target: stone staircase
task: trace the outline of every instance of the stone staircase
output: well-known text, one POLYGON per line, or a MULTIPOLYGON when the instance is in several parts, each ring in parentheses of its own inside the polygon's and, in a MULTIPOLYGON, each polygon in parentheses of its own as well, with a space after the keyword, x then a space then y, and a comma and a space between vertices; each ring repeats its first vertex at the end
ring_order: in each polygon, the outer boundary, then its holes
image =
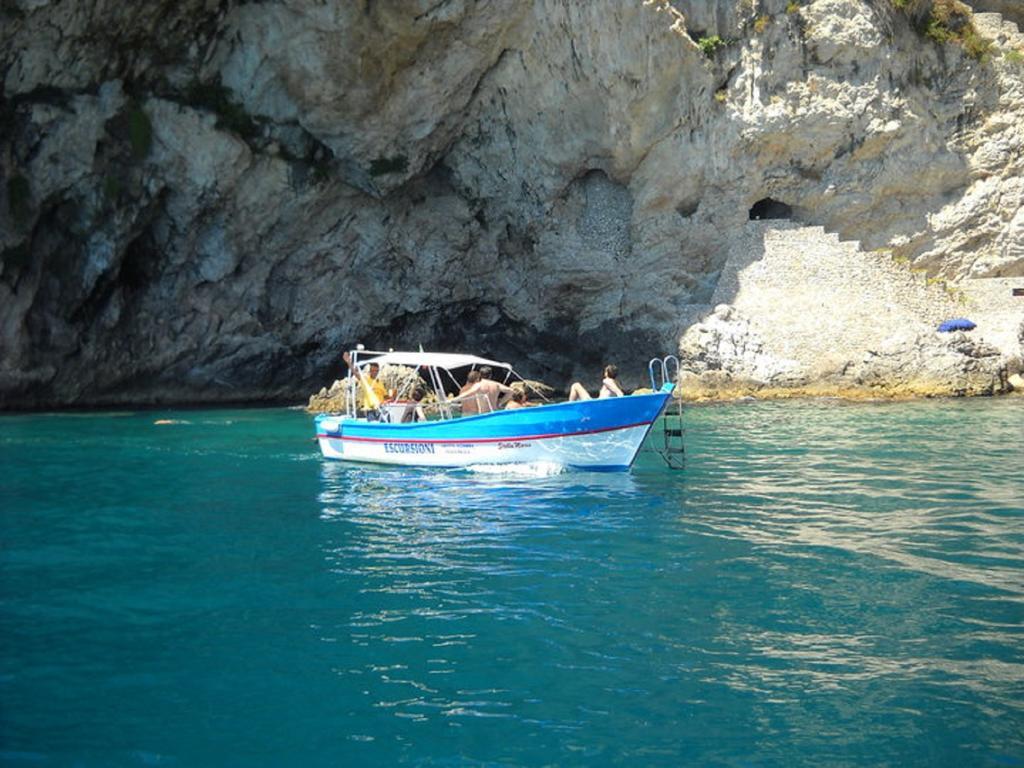
POLYGON ((933 332, 941 321, 966 316, 979 325, 973 335, 993 344, 1009 355, 1021 354, 1019 335, 1024 318, 1024 297, 1013 297, 1013 288, 1024 288, 1024 277, 969 279, 953 286, 927 277, 925 273, 893 259, 889 250, 864 251, 858 241, 847 241, 819 226, 806 226, 789 220, 748 221, 732 236, 730 249, 709 303, 686 305, 680 315, 684 329, 706 318, 718 304, 729 304, 747 318, 771 355, 795 361, 805 368, 825 368, 860 356, 890 336, 904 331, 933 332))
POLYGON ((748 319, 773 354, 813 366, 849 358, 896 332, 909 329, 933 330, 940 321, 963 314, 963 309, 943 284, 927 280, 925 276, 893 261, 888 252, 865 252, 857 241, 842 241, 837 234, 820 227, 775 220, 747 223, 741 236, 737 237, 724 266, 711 303, 731 304, 748 319))

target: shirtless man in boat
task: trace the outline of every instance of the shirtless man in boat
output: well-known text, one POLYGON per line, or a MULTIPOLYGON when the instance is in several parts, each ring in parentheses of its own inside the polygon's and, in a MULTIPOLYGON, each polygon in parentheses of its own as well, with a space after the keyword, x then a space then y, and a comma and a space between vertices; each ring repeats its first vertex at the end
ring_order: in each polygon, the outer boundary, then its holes
POLYGON ((498 410, 499 402, 503 396, 510 398, 513 392, 511 387, 491 379, 492 369, 488 366, 483 366, 477 371, 471 371, 467 377, 467 385, 463 387, 459 394, 452 402, 462 402, 462 415, 492 412, 498 410))
POLYGON ((451 401, 461 403, 461 413, 463 416, 472 415, 476 415, 480 413, 480 403, 482 395, 475 395, 463 398, 468 395, 481 380, 480 371, 475 369, 470 371, 467 377, 466 382, 461 388, 457 396, 451 401))

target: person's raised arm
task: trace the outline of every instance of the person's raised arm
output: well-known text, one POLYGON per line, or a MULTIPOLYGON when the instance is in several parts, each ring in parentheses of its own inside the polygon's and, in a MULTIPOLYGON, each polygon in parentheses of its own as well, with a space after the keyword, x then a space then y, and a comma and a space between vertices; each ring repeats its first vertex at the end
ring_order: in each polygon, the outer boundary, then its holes
POLYGON ((481 382, 477 382, 473 384, 463 388, 458 395, 447 400, 448 403, 460 402, 467 399, 472 396, 476 395, 480 389, 481 382))
POLYGON ((356 369, 356 368, 353 364, 352 357, 349 351, 345 350, 342 355, 342 358, 348 369, 350 375, 354 375, 362 379, 362 372, 356 369))
POLYGON ((494 382, 497 384, 498 392, 497 407, 499 408, 511 401, 514 395, 514 391, 511 387, 500 382, 494 382))

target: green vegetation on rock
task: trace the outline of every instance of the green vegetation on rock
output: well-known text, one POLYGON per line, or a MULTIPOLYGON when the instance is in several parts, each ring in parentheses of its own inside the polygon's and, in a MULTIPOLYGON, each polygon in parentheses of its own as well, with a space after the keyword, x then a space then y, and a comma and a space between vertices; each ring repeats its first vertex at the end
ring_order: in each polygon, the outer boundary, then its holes
POLYGON ((973 22, 973 12, 969 6, 959 0, 935 0, 928 6, 914 0, 890 0, 893 7, 909 15, 920 33, 929 39, 941 44, 950 43, 960 45, 968 56, 980 61, 985 60, 992 50, 992 42, 979 34, 973 22))
POLYGON ((404 173, 408 167, 408 158, 402 154, 390 157, 379 157, 371 162, 369 172, 371 176, 379 176, 394 173, 404 173))
POLYGON ((15 0, 0 0, 0 18, 6 17, 15 20, 21 20, 25 18, 25 12, 18 4, 15 0))
POLYGON ((147 114, 140 105, 133 103, 129 106, 127 117, 128 121, 128 132, 132 155, 139 162, 147 157, 152 147, 152 124, 147 114))
POLYGON ((217 115, 216 128, 232 131, 244 139, 251 139, 259 136, 260 128, 256 121, 233 97, 232 91, 219 82, 211 83, 196 82, 189 89, 186 95, 187 102, 194 107, 208 110, 217 115))
POLYGON ((9 213, 17 224, 26 224, 31 217, 31 193, 28 179, 20 174, 16 174, 8 179, 7 186, 9 213))
POLYGON ((326 156, 318 160, 314 159, 311 164, 311 178, 313 183, 317 185, 323 184, 329 180, 331 175, 331 162, 326 156))
POLYGON ((5 249, 0 254, 0 274, 7 276, 13 273, 17 273, 22 271, 30 264, 31 256, 30 239, 26 240, 15 246, 5 249))
POLYGON ((103 197, 106 202, 113 202, 119 197, 122 189, 122 185, 120 179, 115 176, 109 175, 104 178, 103 187, 103 197))
POLYGON ((697 44, 701 51, 709 58, 713 58, 717 50, 727 45, 727 41, 722 38, 718 35, 712 35, 699 38, 697 44))

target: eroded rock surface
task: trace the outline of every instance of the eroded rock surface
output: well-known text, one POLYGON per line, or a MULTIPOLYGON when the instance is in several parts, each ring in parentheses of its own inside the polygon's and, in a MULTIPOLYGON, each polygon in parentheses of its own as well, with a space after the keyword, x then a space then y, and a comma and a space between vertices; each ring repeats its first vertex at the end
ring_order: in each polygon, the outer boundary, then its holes
POLYGON ((870 393, 890 396, 923 395, 986 395, 1004 393, 1008 388, 1005 362, 997 348, 972 338, 965 332, 942 334, 934 331, 922 333, 904 331, 886 339, 874 349, 843 371, 841 381, 849 383, 850 388, 864 389, 870 393))
POLYGON ((748 397, 790 397, 827 395, 851 398, 891 398, 986 395, 1001 394, 1013 390, 1007 359, 999 349, 964 332, 945 334, 934 331, 900 330, 870 346, 855 358, 810 376, 793 361, 771 356, 749 325, 730 308, 721 306, 710 320, 692 327, 684 337, 680 357, 687 365, 682 381, 683 397, 694 400, 748 397))
MULTIPOLYGON (((142 0, 131 4, 11 0, 0 5, 0 155, 6 180, 0 192, 0 404, 7 407, 184 400, 300 399, 338 376, 343 345, 455 347, 517 361, 525 373, 554 381, 596 377, 602 362, 613 359, 638 382, 647 357, 670 350, 716 293, 729 248, 742 238, 751 205, 767 197, 787 203, 798 222, 820 225, 949 281, 1024 275, 1024 68, 1009 54, 974 60, 958 44, 929 41, 887 0, 693 3, 549 0, 516 3, 421 0, 417 2, 142 0)), ((978 23, 1002 54, 1024 46, 1012 22, 989 15, 978 23)))

